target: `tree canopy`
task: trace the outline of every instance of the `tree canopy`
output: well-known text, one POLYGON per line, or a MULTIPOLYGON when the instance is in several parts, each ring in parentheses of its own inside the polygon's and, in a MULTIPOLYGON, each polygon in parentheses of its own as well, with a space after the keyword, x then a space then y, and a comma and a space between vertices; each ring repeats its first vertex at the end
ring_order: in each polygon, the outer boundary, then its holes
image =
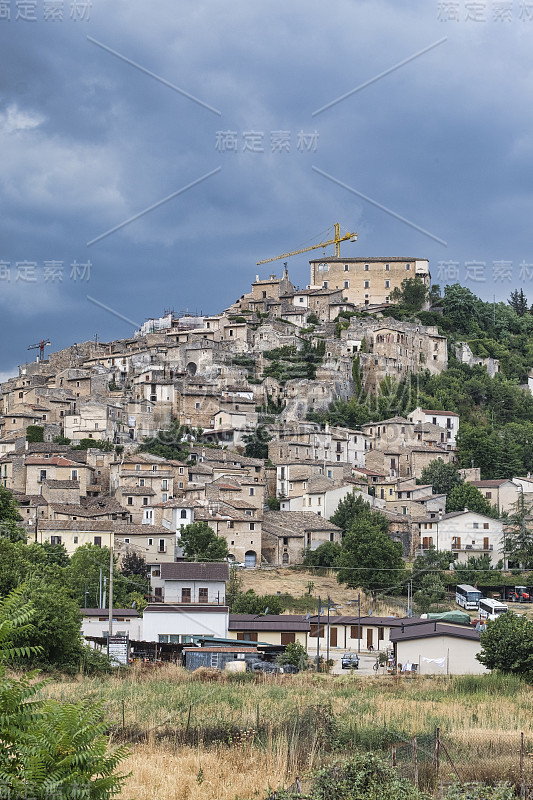
POLYGON ((421 476, 418 482, 421 484, 432 485, 434 494, 449 494, 457 487, 462 484, 462 479, 456 465, 452 463, 445 463, 440 457, 430 462, 430 464, 422 470, 421 476))
POLYGON ((199 521, 186 526, 182 526, 179 536, 179 544, 183 548, 185 556, 188 561, 204 561, 208 562, 221 561, 226 559, 229 553, 227 543, 225 539, 217 536, 207 522, 203 521, 199 521))
POLYGON ((525 676, 531 679, 533 675, 533 621, 524 616, 519 616, 510 611, 498 616, 496 620, 488 622, 486 631, 481 633, 480 639, 482 651, 475 657, 489 669, 496 669, 506 673, 512 673, 525 676))
POLYGON ((344 537, 342 549, 337 563, 339 567, 337 581, 353 588, 361 587, 364 591, 370 591, 374 596, 379 592, 401 593, 406 575, 403 559, 403 549, 400 543, 392 541, 378 524, 364 517, 355 521, 344 537))

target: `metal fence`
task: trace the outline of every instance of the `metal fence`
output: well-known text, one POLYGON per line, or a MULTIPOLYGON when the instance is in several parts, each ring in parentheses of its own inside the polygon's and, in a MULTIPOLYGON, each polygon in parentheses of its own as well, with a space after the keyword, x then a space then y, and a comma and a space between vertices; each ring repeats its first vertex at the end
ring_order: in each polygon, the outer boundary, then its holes
POLYGON ((506 781, 514 786, 516 794, 524 800, 533 798, 533 735, 520 732, 466 730, 448 735, 437 728, 433 735, 419 736, 409 740, 401 740, 391 745, 390 750, 391 763, 402 776, 410 780, 415 786, 439 796, 445 788, 453 783, 483 782, 491 784, 506 781))

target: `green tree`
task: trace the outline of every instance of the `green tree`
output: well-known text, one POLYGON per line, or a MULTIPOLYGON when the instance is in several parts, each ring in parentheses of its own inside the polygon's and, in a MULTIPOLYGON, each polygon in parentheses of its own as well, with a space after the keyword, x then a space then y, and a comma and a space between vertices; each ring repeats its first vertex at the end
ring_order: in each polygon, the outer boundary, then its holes
POLYGON ((111 452, 115 449, 113 443, 109 441, 103 440, 97 440, 90 438, 85 438, 80 441, 78 445, 72 447, 72 450, 87 450, 91 448, 100 450, 103 452, 111 452))
POLYGON ((27 442, 32 443, 40 443, 44 442, 44 427, 36 425, 29 425, 26 429, 26 438, 27 442))
POLYGON ((329 520, 340 528, 345 532, 350 529, 354 522, 358 520, 365 519, 371 524, 376 525, 384 534, 388 533, 389 527, 388 521, 384 514, 371 510, 369 503, 365 502, 362 495, 358 493, 353 492, 347 495, 345 499, 340 501, 334 513, 329 520))
POLYGON ((497 510, 481 492, 478 488, 469 483, 464 483, 454 487, 448 495, 446 499, 446 512, 462 511, 466 508, 471 511, 491 517, 497 518, 499 515, 497 510))
POLYGON ((444 494, 448 495, 456 487, 462 484, 462 479, 456 465, 452 463, 445 463, 442 459, 438 458, 430 462, 428 466, 423 469, 420 479, 421 485, 432 485, 434 494, 444 494))
POLYGON ((127 577, 133 577, 135 576, 146 580, 148 572, 148 568, 144 557, 132 551, 128 551, 122 558, 120 564, 120 572, 127 577))
POLYGON ((190 428, 187 426, 181 426, 177 420, 174 419, 167 430, 159 430, 155 437, 150 437, 146 438, 139 448, 139 452, 147 452, 163 458, 182 461, 188 461, 190 450, 190 445, 188 439, 190 436, 190 428))
POLYGON ((225 600, 231 613, 233 613, 233 605, 236 599, 242 592, 242 587, 243 583, 240 575, 239 570, 236 566, 230 566, 229 575, 229 579, 226 585, 226 595, 225 600))
POLYGON ((517 315, 521 317, 528 313, 528 304, 526 296, 525 296, 522 288, 520 291, 516 290, 512 292, 508 303, 513 309, 517 315))
POLYGON ((268 458, 268 442, 273 438, 263 426, 258 426, 253 433, 249 434, 243 435, 242 439, 245 444, 245 455, 251 458, 264 459, 268 458))
POLYGON ((17 505, 11 492, 2 486, 0 486, 0 538, 5 538, 12 542, 20 541, 25 542, 27 538, 25 532, 18 524, 22 519, 19 513, 17 505))
POLYGON ((60 435, 58 435, 53 437, 52 441, 57 444, 64 445, 70 445, 71 443, 71 439, 67 437, 60 435))
POLYGON ((486 631, 480 634, 481 652, 475 657, 490 670, 496 669, 505 673, 512 673, 525 676, 529 679, 533 679, 533 621, 524 616, 518 616, 511 611, 497 617, 495 621, 488 621, 486 631))
MULTIPOLYGON (((109 582, 110 549, 106 547, 98 547, 89 543, 77 548, 71 558, 67 578, 70 593, 80 608, 86 606, 86 598, 88 607, 97 607, 99 598, 100 570, 109 582)), ((116 559, 114 559, 114 578, 113 601, 114 607, 127 607, 129 603, 129 590, 134 591, 139 588, 136 582, 122 575, 116 567, 116 559)), ((107 600, 110 594, 107 586, 107 600)))
POLYGON ((440 574, 435 572, 428 572, 422 578, 420 582, 420 587, 414 594, 414 600, 419 612, 424 613, 428 612, 434 604, 438 603, 445 599, 446 595, 446 588, 440 574))
POLYGON ((302 671, 306 669, 308 662, 308 656, 306 648, 299 642, 291 642, 286 647, 284 652, 278 656, 276 660, 279 665, 289 664, 298 668, 302 671))
POLYGON ((508 522, 504 527, 504 551, 507 555, 510 562, 514 562, 516 566, 523 565, 527 568, 533 567, 533 523, 531 518, 533 511, 533 505, 526 503, 522 492, 513 507, 513 513, 508 517, 508 522))
POLYGON ((339 570, 337 574, 337 581, 353 588, 361 587, 364 591, 371 591, 374 598, 378 592, 388 591, 398 593, 402 591, 406 575, 402 555, 403 549, 401 544, 391 540, 379 525, 363 518, 355 521, 345 536, 338 562, 339 570))
POLYGON ((13 640, 18 647, 38 648, 38 655, 30 657, 30 662, 36 666, 78 669, 82 653, 81 624, 81 616, 78 604, 70 597, 66 588, 58 581, 54 582, 32 575, 23 586, 21 599, 31 605, 35 612, 35 624, 32 629, 16 635, 13 640))
POLYGON ((62 704, 54 700, 44 702, 36 698, 42 684, 35 681, 36 672, 30 672, 19 678, 7 673, 8 662, 36 652, 27 648, 17 647, 14 640, 28 635, 36 614, 30 602, 25 602, 21 587, 0 601, 0 742, 0 774, 2 797, 18 798, 31 796, 35 800, 47 800, 51 797, 86 798, 93 800, 108 800, 119 792, 127 776, 116 774, 116 769, 127 753, 124 748, 110 750, 106 731, 107 725, 102 722, 100 708, 91 701, 78 704, 62 704))
POLYGON ((303 562, 304 566, 316 567, 331 568, 336 566, 341 552, 341 546, 334 542, 325 542, 314 550, 306 549, 304 553, 303 562))
POLYGON ((408 310, 414 312, 421 310, 428 297, 428 289, 420 277, 408 278, 403 280, 400 288, 396 287, 392 290, 390 297, 392 301, 399 304, 408 310))
POLYGON ((181 526, 179 544, 183 548, 185 556, 188 561, 204 561, 209 562, 222 561, 226 559, 228 555, 228 547, 225 539, 217 536, 207 522, 200 521, 186 526, 181 526))
POLYGON ((277 595, 258 595, 251 589, 245 593, 237 595, 232 605, 232 613, 239 614, 253 614, 259 616, 267 614, 272 615, 282 614, 284 609, 283 605, 280 599, 277 595))

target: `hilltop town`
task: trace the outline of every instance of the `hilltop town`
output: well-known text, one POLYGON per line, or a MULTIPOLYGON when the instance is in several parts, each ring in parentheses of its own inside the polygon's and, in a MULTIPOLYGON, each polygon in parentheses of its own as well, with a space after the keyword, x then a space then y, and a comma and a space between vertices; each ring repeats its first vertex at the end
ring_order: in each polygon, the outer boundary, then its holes
MULTIPOLYGON (((448 367, 448 341, 436 326, 394 319, 387 313, 404 282, 431 285, 427 260, 325 257, 310 262, 312 283, 303 290, 291 283, 288 271, 260 279, 229 308, 216 316, 165 316, 147 321, 131 338, 105 343, 98 341, 81 342, 20 367, 19 374, 2 384, 2 415, 0 419, 0 473, 2 485, 13 492, 31 540, 63 544, 70 555, 82 544, 114 545, 116 552, 138 551, 151 567, 178 559, 180 526, 202 520, 227 541, 230 560, 251 567, 263 564, 290 566, 301 563, 306 549, 314 550, 324 542, 340 542, 342 531, 329 520, 340 502, 353 492, 389 518, 391 539, 401 542, 406 558, 432 546, 453 551, 458 556, 490 554, 495 564, 501 557, 501 522, 476 520, 471 512, 446 516, 446 496, 432 493, 432 485, 416 485, 423 471, 435 459, 453 463, 460 420, 456 412, 416 407, 405 418, 397 415, 353 428, 308 421, 337 401, 347 401, 359 393, 374 396, 385 379, 397 380, 423 372, 439 376, 448 367), (185 445, 183 458, 166 458, 142 450, 146 441, 185 445)), ((482 482, 477 464, 463 473, 499 508, 509 510, 520 489, 508 481, 482 482)), ((479 364, 466 342, 457 350, 462 361, 479 364)), ((499 367, 495 359, 485 359, 485 368, 494 375, 499 367)))

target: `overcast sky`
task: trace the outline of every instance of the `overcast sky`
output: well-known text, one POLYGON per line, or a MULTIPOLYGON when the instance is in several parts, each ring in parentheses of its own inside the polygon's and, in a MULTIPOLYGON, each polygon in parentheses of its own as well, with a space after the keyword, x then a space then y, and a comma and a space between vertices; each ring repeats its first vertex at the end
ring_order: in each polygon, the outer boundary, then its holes
MULTIPOLYGON (((217 313, 246 291, 256 275, 282 270, 282 262, 256 267, 256 261, 320 241, 334 222, 358 234, 358 242, 341 245, 343 254, 354 256, 401 256, 428 258, 434 283, 461 282, 486 299, 505 299, 520 286, 533 303, 532 193, 533 189, 533 2, 440 2, 433 0, 240 1, 179 3, 169 0, 0 0, 0 335, 0 380, 37 354, 26 347, 48 336, 54 350, 98 336, 105 341, 128 336, 147 318, 160 316, 166 310, 217 313)), ((318 252, 289 259, 290 277, 300 287, 309 283, 309 259, 318 252)))

